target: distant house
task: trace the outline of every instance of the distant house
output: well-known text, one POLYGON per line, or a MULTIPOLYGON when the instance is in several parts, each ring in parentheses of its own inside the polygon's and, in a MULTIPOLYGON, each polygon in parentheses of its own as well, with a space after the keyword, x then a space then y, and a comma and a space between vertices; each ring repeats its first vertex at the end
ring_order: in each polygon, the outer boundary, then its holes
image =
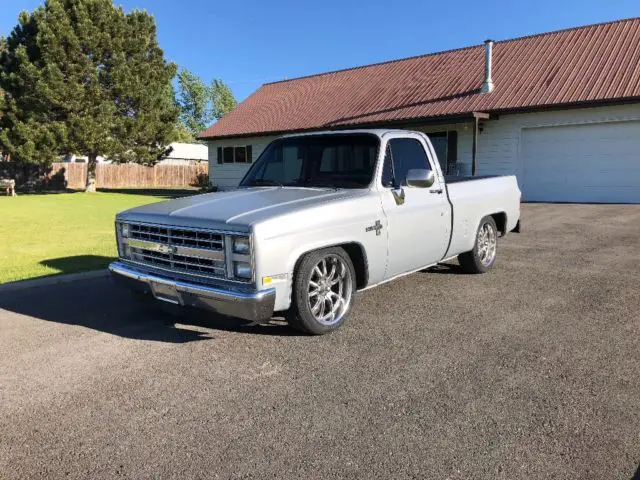
POLYGON ((481 45, 265 84, 200 136, 209 146, 209 169, 212 181, 222 189, 233 188, 271 140, 284 133, 365 127, 393 127, 420 130, 429 135, 445 172, 459 174, 516 174, 525 201, 622 202, 640 203, 640 17, 496 42, 488 41, 481 45))
POLYGON ((173 150, 159 163, 175 163, 208 161, 208 150, 207 145, 199 143, 181 143, 175 142, 168 145, 173 150))
MULTIPOLYGON (((199 143, 184 143, 174 142, 169 145, 170 151, 168 155, 164 157, 159 163, 168 164, 174 164, 208 161, 208 149, 206 145, 199 143)), ((69 163, 85 163, 88 161, 86 156, 68 155, 62 161, 69 163)), ((97 159, 98 163, 109 163, 112 161, 107 158, 100 156, 97 159)))
MULTIPOLYGON (((71 154, 69 154, 63 157, 62 162, 67 163, 88 163, 88 157, 86 156, 71 154)), ((102 156, 97 156, 97 163, 111 163, 111 161, 102 156)))

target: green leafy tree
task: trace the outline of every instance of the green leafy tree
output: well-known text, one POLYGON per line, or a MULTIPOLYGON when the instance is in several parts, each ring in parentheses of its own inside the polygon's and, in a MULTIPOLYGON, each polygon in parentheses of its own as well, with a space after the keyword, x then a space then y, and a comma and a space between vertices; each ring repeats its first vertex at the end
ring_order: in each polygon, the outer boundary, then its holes
POLYGON ((211 104, 211 91, 207 85, 196 75, 186 69, 182 69, 178 74, 178 94, 177 101, 180 108, 180 118, 182 131, 189 134, 191 140, 195 139, 198 133, 205 129, 213 119, 211 104))
POLYGON ((5 91, 4 115, 0 119, 0 141, 7 150, 23 161, 45 163, 67 153, 86 155, 89 160, 87 190, 94 188, 93 174, 97 157, 101 155, 120 161, 151 163, 157 160, 172 137, 179 112, 175 102, 171 81, 176 72, 176 66, 166 61, 157 41, 154 19, 148 13, 137 10, 127 14, 109 0, 48 0, 32 13, 22 12, 19 17, 19 23, 8 38, 6 51, 0 56, 0 88, 5 91))
POLYGON ((212 114, 215 119, 218 120, 231 111, 236 107, 237 102, 233 95, 231 89, 221 80, 217 79, 212 82, 210 89, 212 101, 212 114))
POLYGON ((180 124, 177 128, 177 136, 184 139, 188 137, 189 141, 194 141, 201 132, 213 122, 232 110, 237 103, 229 87, 220 80, 214 80, 209 87, 195 74, 186 69, 182 69, 178 74, 178 80, 177 103, 180 109, 180 124))

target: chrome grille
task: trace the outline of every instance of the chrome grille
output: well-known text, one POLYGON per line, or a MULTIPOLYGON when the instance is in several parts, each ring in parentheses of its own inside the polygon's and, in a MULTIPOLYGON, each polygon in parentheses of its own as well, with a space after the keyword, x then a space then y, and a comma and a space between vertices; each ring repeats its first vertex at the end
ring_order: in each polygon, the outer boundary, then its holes
POLYGON ((164 227, 151 225, 137 224, 130 224, 130 229, 129 238, 137 239, 167 244, 177 246, 183 246, 216 250, 222 250, 224 247, 224 239, 223 234, 198 230, 191 230, 182 228, 164 227))
POLYGON ((129 245, 131 261, 159 268, 191 275, 219 277, 226 278, 226 264, 224 252, 224 235, 220 233, 181 227, 171 227, 143 224, 129 223, 129 236, 125 240, 129 245))

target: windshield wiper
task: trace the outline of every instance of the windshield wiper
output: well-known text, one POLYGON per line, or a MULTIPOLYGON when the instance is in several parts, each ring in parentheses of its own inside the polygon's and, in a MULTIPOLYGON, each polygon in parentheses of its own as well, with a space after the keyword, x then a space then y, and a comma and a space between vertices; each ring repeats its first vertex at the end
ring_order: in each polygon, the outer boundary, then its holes
POLYGON ((281 187, 285 186, 282 183, 270 180, 259 179, 261 180, 255 179, 257 180, 252 180, 248 182, 245 186, 276 186, 281 187))
POLYGON ((313 188, 329 188, 335 190, 337 190, 342 187, 339 187, 333 183, 325 182, 308 182, 303 185, 304 187, 313 188))

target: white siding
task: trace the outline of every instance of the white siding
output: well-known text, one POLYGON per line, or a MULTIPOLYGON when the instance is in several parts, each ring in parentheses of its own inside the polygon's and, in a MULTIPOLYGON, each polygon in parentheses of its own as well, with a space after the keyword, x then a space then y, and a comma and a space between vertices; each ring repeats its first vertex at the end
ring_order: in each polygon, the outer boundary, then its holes
POLYGON ((219 164, 217 156, 217 147, 241 146, 252 145, 252 164, 256 160, 269 143, 278 136, 262 136, 260 137, 234 138, 229 139, 213 140, 207 142, 208 148, 209 167, 210 183, 216 186, 222 190, 226 190, 235 188, 248 170, 251 164, 219 164))
POLYGON ((544 127, 633 120, 640 119, 640 103, 635 104, 603 107, 563 110, 522 114, 504 115, 497 120, 484 121, 483 133, 479 133, 477 159, 479 175, 517 175, 521 185, 524 172, 524 167, 521 154, 523 131, 532 127, 544 127))

